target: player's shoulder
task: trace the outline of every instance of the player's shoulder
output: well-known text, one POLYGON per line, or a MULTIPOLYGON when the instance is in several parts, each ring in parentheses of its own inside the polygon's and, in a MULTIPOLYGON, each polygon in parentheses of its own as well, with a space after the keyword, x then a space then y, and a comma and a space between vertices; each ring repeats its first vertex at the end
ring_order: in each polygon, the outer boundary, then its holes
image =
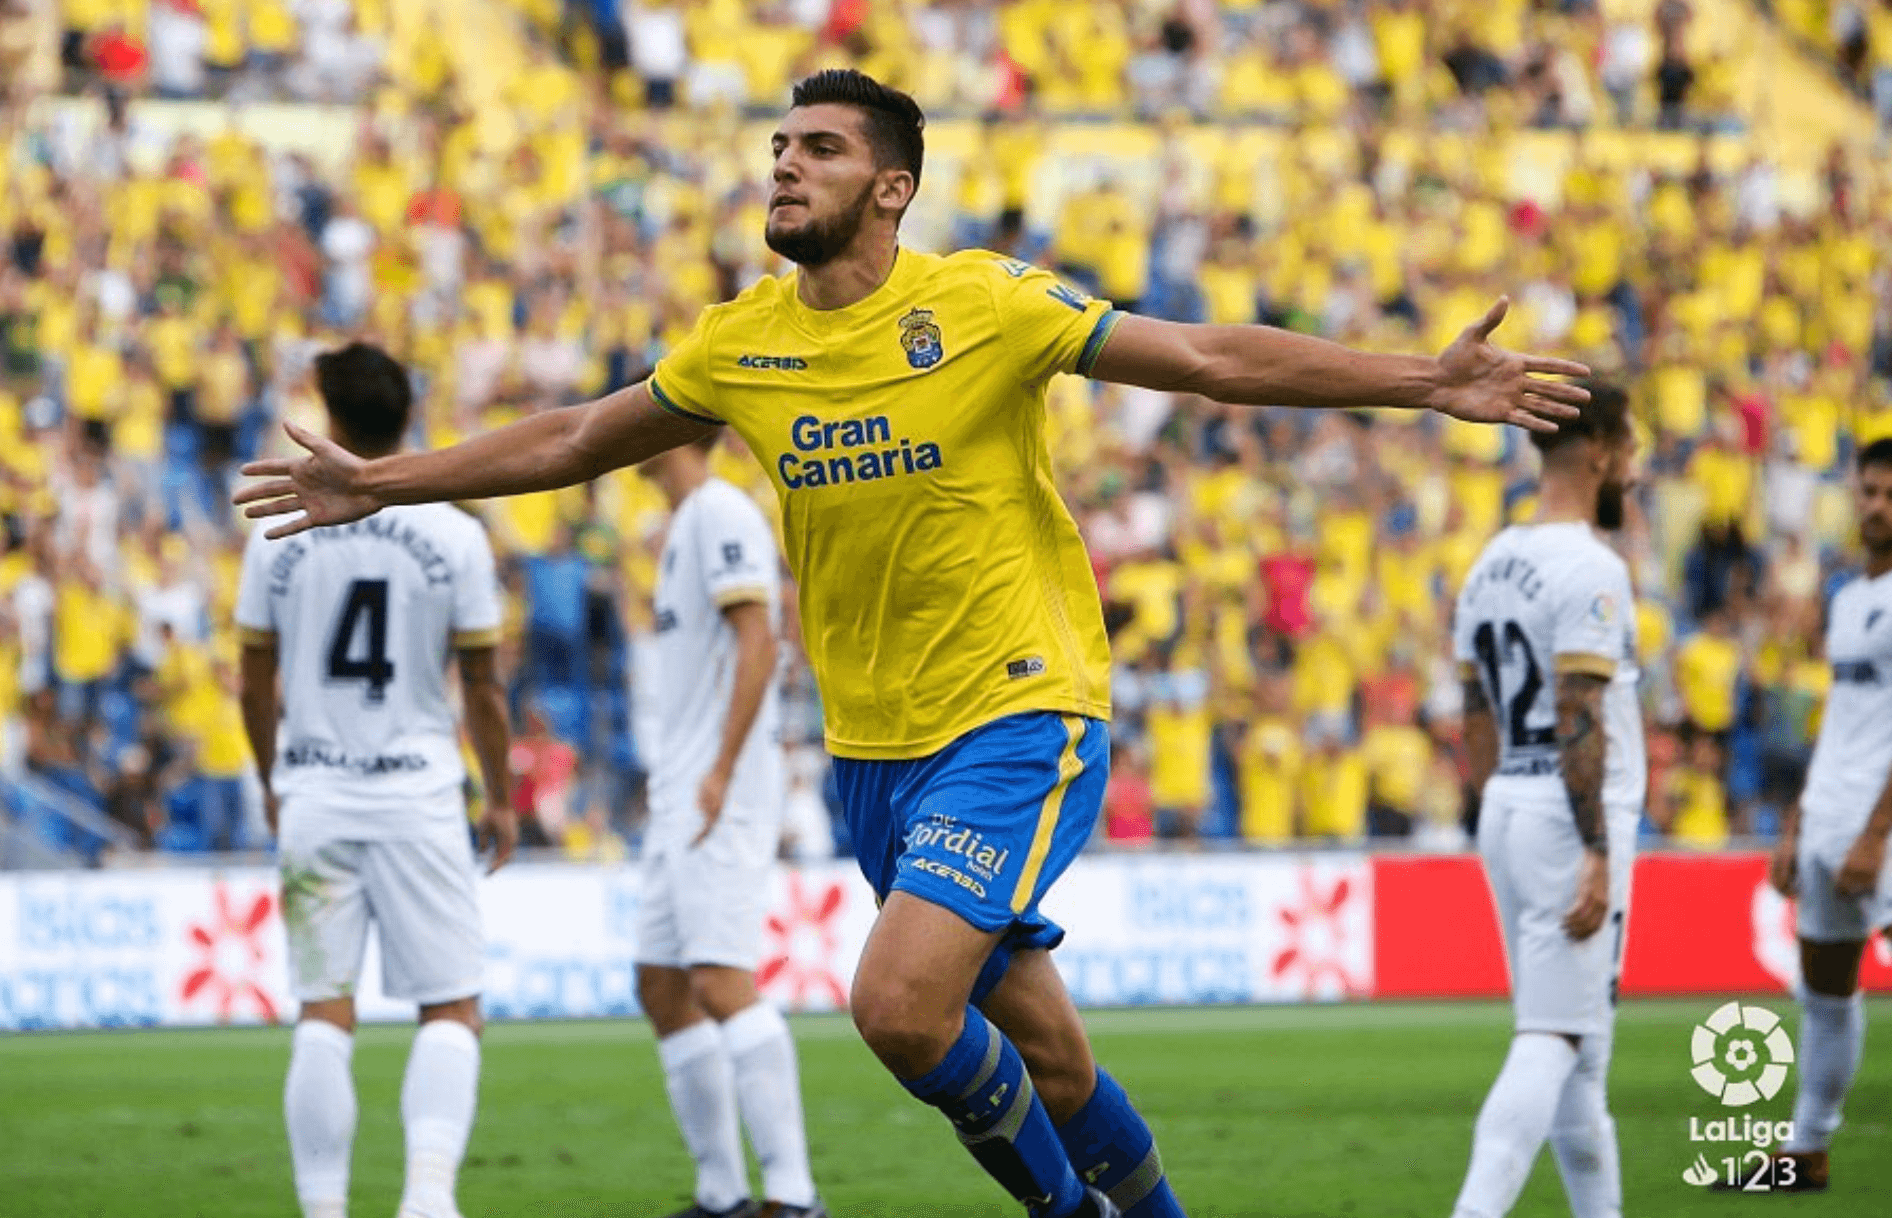
POLYGON ((759 521, 766 526, 767 521, 761 509, 752 498, 732 483, 720 477, 712 476, 703 484, 695 497, 701 510, 719 519, 733 519, 748 523, 759 521))
POLYGON ((1832 600, 1837 601, 1842 597, 1849 600, 1864 599, 1880 600, 1892 598, 1892 579, 1884 576, 1873 578, 1862 570, 1855 570, 1843 576, 1832 594, 1832 600))
POLYGON ((728 323, 765 318, 775 313, 785 303, 792 290, 792 273, 762 276, 728 300, 705 307, 699 318, 698 327, 705 335, 728 323))
POLYGON ((1628 566, 1619 553, 1590 525, 1579 523, 1566 523, 1539 527, 1540 536, 1532 538, 1532 547, 1557 571, 1579 581, 1593 581, 1600 578, 1628 580, 1628 566))
POLYGON ((426 503, 392 507, 383 510, 397 519, 454 537, 465 538, 485 535, 486 529, 483 521, 471 507, 457 503, 426 503))
POLYGON ((953 281, 972 283, 985 287, 1021 280, 1032 276, 1049 276, 1049 272, 1018 258, 985 249, 974 248, 956 251, 945 256, 917 255, 931 264, 929 268, 935 275, 953 281))
MULTIPOLYGON (((1492 564, 1513 556, 1517 552, 1520 532, 1517 526, 1507 526, 1486 540, 1479 550, 1471 568, 1473 574, 1492 564)), ((1468 588, 1474 581, 1468 577, 1467 582, 1468 588)))
POLYGON ((381 513, 392 526, 411 528, 431 546, 453 562, 470 561, 482 551, 490 551, 490 540, 483 520, 468 507, 454 503, 428 503, 390 507, 381 513))

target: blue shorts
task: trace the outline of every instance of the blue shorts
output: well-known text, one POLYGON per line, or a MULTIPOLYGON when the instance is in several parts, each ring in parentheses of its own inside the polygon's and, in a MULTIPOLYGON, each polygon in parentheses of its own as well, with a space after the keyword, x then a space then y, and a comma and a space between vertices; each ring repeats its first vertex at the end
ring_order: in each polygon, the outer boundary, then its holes
POLYGON ((952 911, 979 930, 1003 935, 972 996, 980 1003, 1001 978, 1014 951, 1058 946, 1065 931, 1038 911, 1039 900, 1086 845, 1101 812, 1108 774, 1109 730, 1102 720, 1043 711, 1013 715, 976 728, 928 757, 902 760, 835 759, 835 776, 860 868, 879 899, 900 890, 952 911))

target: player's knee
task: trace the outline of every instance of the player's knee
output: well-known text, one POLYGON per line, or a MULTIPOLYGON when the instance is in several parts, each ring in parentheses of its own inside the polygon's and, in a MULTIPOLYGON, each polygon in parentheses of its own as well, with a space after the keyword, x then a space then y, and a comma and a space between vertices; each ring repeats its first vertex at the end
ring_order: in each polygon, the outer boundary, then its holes
POLYGON ((944 1058, 960 1034, 961 1024, 932 1010, 910 986, 865 981, 857 976, 851 1000, 851 1015, 865 1043, 888 1068, 903 1079, 919 1078, 934 1069, 944 1058))
POLYGON ((755 1003, 759 996, 755 987, 753 974, 734 968, 718 966, 692 968, 689 975, 689 992, 696 1005, 718 1022, 726 1021, 755 1003))
POLYGON ((472 1030, 477 1037, 483 1033, 483 1017, 478 996, 470 997, 434 1004, 423 1004, 419 1009, 419 1022, 423 1024, 443 1020, 462 1023, 472 1030))
POLYGON ((1807 990, 1824 996, 1840 998, 1850 997, 1858 988, 1859 966, 1865 944, 1858 942, 1825 942, 1801 940, 1802 982, 1807 990))
POLYGON ((340 1029, 346 1033, 353 1034, 356 1026, 356 1015, 353 1001, 349 997, 303 1003, 299 1015, 301 1021, 313 1020, 327 1023, 340 1029))
POLYGON ((693 999, 688 975, 680 970, 654 968, 642 965, 637 971, 637 992, 639 1003, 659 1037, 670 1035, 698 1021, 702 1017, 693 999))

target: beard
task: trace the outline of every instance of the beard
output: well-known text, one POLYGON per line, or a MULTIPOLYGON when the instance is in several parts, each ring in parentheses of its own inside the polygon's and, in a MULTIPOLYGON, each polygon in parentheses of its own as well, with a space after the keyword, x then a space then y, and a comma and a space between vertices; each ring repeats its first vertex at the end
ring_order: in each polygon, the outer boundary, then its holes
POLYGON ((810 219, 799 228, 791 231, 778 231, 771 225, 765 225, 765 244, 776 253, 801 267, 816 267, 831 261, 849 246, 859 231, 866 216, 873 183, 869 182, 850 204, 826 219, 810 219))
POLYGON ((1613 532, 1619 530, 1625 522, 1626 504, 1626 487, 1620 483, 1604 482, 1598 488, 1595 507, 1596 525, 1605 531, 1613 532))

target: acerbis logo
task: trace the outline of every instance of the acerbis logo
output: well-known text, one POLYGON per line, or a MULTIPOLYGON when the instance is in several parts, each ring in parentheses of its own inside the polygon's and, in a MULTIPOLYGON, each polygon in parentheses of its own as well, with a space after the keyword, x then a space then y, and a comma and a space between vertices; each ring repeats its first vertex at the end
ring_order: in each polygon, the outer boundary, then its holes
POLYGON ((804 358, 796 356, 781 356, 744 354, 737 359, 737 366, 747 368, 786 370, 795 371, 808 369, 808 361, 804 358))
POLYGON ((1691 1040, 1692 1076, 1701 1087, 1728 1107, 1744 1107, 1779 1094, 1794 1061, 1793 1043, 1774 1012, 1758 1005, 1728 1002, 1711 1014, 1707 1020, 1694 1028, 1691 1040))

